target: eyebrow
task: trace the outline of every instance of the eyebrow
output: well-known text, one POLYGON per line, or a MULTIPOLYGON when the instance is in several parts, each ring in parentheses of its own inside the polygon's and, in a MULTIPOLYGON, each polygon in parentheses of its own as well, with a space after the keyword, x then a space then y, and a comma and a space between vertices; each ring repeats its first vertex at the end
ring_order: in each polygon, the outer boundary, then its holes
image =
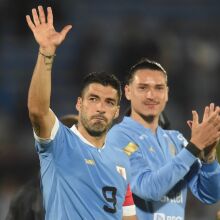
MULTIPOLYGON (((141 86, 148 86, 150 84, 146 83, 139 83, 136 85, 141 86)), ((155 84, 155 86, 166 86, 166 83, 162 84, 164 83, 158 83, 160 84, 155 84)))
POLYGON ((105 98, 109 101, 112 101, 116 103, 117 103, 117 100, 112 98, 105 98))
MULTIPOLYGON (((116 104, 117 102, 117 100, 113 98, 108 97, 104 99, 107 99, 105 100, 114 101, 116 104)), ((87 96, 89 97, 94 97, 99 98, 101 97, 95 94, 92 93, 87 96)))
POLYGON ((87 96, 90 97, 92 96, 93 97, 101 98, 97 95, 92 93, 87 96))

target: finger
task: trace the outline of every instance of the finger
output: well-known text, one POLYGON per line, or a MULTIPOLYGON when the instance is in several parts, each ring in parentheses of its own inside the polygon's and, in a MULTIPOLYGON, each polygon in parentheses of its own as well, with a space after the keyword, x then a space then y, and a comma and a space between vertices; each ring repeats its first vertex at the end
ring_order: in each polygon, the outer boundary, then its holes
POLYGON ((38 10, 41 24, 42 23, 45 23, 45 14, 42 6, 40 6, 42 5, 38 6, 38 10))
POLYGON ((217 133, 212 133, 214 134, 210 135, 210 139, 207 145, 209 146, 213 145, 217 145, 217 143, 220 137, 220 132, 215 132, 217 133))
POLYGON ((47 7, 47 20, 48 24, 53 25, 53 13, 51 7, 47 7))
POLYGON ((67 34, 70 30, 72 27, 72 25, 68 25, 66 26, 61 30, 61 34, 63 37, 64 38, 65 38, 67 34))
POLYGON ((211 112, 209 116, 208 122, 210 122, 210 123, 218 119, 220 116, 219 114, 220 108, 217 106, 215 110, 216 111, 211 112))
POLYGON ((193 121, 189 120, 188 119, 187 124, 190 128, 191 130, 192 126, 192 122, 193 121))
POLYGON ((206 121, 208 119, 210 112, 210 106, 206 106, 204 112, 203 117, 203 121, 206 121))
POLYGON ((32 31, 35 29, 35 26, 32 21, 29 15, 26 15, 26 20, 29 27, 32 31))
POLYGON ((220 112, 220 107, 218 106, 216 106, 215 110, 216 114, 218 114, 219 116, 220 112))
POLYGON ((196 111, 192 111, 193 120, 192 121, 192 127, 194 125, 198 125, 199 124, 199 120, 198 113, 196 111))
POLYGON ((215 112, 213 112, 211 117, 209 118, 208 123, 214 127, 215 129, 220 130, 220 118, 219 114, 218 114, 215 112))
POLYGON ((213 141, 213 143, 216 142, 216 144, 219 140, 220 136, 220 132, 219 130, 215 136, 215 141, 213 141))
POLYGON ((39 25, 40 23, 39 17, 35 8, 33 9, 32 10, 32 14, 35 26, 39 25))
POLYGON ((210 113, 214 112, 215 108, 215 104, 213 103, 211 103, 210 106, 210 113))
POLYGON ((220 116, 218 116, 216 122, 215 127, 216 125, 216 127, 220 132, 220 116))

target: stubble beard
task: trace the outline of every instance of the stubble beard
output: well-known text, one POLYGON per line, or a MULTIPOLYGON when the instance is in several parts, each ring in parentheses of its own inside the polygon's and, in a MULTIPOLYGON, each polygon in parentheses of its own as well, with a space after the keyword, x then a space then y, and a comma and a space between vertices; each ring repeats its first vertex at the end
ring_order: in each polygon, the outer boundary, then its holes
POLYGON ((140 115, 144 120, 145 121, 150 124, 153 123, 156 117, 155 115, 146 115, 140 114, 140 115))
POLYGON ((81 118, 81 122, 83 126, 88 133, 90 135, 94 137, 99 137, 105 135, 107 131, 111 124, 104 124, 104 122, 100 121, 98 121, 94 123, 93 124, 89 123, 89 119, 86 116, 82 115, 81 118))

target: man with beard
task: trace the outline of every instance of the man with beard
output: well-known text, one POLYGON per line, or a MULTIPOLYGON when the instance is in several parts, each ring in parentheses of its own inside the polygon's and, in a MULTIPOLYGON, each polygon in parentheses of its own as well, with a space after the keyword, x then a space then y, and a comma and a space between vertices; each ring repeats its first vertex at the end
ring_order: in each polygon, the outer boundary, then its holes
POLYGON ((167 73, 161 65, 153 61, 147 59, 143 59, 132 67, 128 76, 127 83, 125 87, 125 96, 131 103, 131 112, 129 117, 124 117, 123 121, 112 128, 107 135, 107 143, 118 147, 128 154, 130 158, 131 172, 131 189, 134 194, 134 199, 137 210, 137 216, 139 220, 166 220, 170 219, 175 220, 183 220, 184 216, 186 199, 187 187, 189 187, 194 195, 203 202, 208 204, 212 204, 220 199, 220 166, 216 159, 216 144, 220 135, 220 125, 219 106, 215 107, 213 103, 206 107, 204 113, 202 122, 200 124, 197 112, 193 111, 193 120, 188 122, 191 128, 191 138, 189 142, 178 131, 162 129, 159 125, 159 116, 164 109, 168 99, 167 73))
POLYGON ((121 96, 121 90, 119 81, 114 76, 103 73, 93 73, 88 75, 84 78, 83 85, 80 96, 77 101, 76 108, 79 112, 78 117, 78 124, 70 129, 59 122, 55 114, 50 108, 51 84, 51 71, 56 49, 61 44, 71 27, 70 25, 64 27, 61 32, 56 32, 53 26, 53 20, 52 9, 47 7, 47 18, 41 5, 38 10, 32 9, 33 22, 28 14, 26 17, 27 22, 34 35, 35 39, 39 45, 39 52, 37 61, 32 78, 28 95, 28 104, 29 116, 34 130, 34 134, 36 142, 36 147, 40 160, 42 185, 46 220, 100 219, 111 220, 128 219, 135 219, 135 210, 132 201, 131 193, 123 210, 122 207, 125 199, 126 191, 128 187, 129 173, 127 173, 129 162, 127 156, 121 151, 114 149, 114 147, 105 145, 105 140, 106 134, 113 121, 119 115, 119 104, 121 96))

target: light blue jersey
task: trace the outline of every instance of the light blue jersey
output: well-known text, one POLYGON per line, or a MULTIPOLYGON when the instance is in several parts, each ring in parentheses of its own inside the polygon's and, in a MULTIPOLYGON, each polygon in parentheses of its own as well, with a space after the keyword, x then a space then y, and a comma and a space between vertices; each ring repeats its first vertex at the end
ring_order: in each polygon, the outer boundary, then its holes
POLYGON ((129 161, 124 153, 119 149, 105 145, 103 148, 99 149, 93 146, 85 139, 79 133, 75 126, 70 129, 58 121, 57 130, 52 140, 48 141, 41 141, 37 137, 36 146, 40 160, 44 203, 46 211, 46 220, 78 220, 82 219, 89 220, 122 220, 122 208, 128 184, 128 173, 125 171, 128 169, 129 161))
POLYGON ((220 167, 217 160, 210 164, 206 164, 202 163, 184 147, 188 144, 184 137, 178 131, 170 131, 164 130, 160 127, 157 128, 156 134, 153 134, 150 129, 144 127, 140 124, 129 117, 125 117, 122 122, 114 126, 109 132, 107 136, 107 142, 112 145, 117 146, 129 155, 132 175, 131 180, 131 186, 132 192, 136 195, 134 199, 138 205, 137 210, 137 215, 139 220, 183 220, 186 201, 187 187, 189 187, 194 195, 203 202, 209 204, 214 203, 220 199, 220 167))

